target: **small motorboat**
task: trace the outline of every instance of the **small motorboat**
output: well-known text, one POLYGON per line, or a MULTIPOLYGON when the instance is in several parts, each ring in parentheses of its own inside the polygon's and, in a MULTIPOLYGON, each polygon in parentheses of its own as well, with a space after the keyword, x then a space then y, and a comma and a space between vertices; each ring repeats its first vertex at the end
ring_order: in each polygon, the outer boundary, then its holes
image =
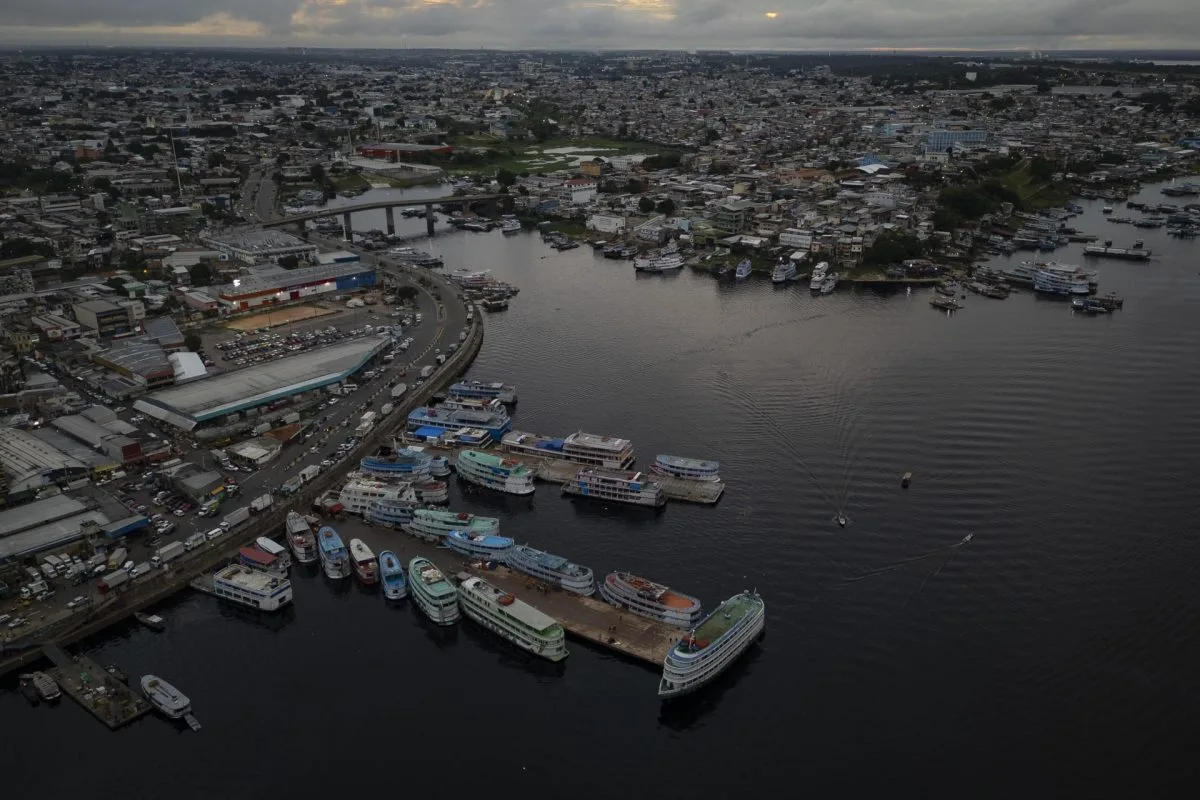
POLYGON ((839 512, 834 519, 841 528, 845 528, 848 523, 848 519, 843 513, 839 512))
POLYGON ((157 631, 161 631, 165 629, 166 623, 165 619, 158 615, 141 612, 134 612, 134 619, 151 630, 157 631))

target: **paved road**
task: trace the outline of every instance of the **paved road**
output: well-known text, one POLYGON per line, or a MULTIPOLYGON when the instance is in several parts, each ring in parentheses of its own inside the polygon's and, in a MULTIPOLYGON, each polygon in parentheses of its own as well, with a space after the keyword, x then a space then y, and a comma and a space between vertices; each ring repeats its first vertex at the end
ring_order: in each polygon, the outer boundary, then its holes
MULTIPOLYGON (((240 484, 240 496, 226 500, 216 517, 201 518, 193 510, 182 517, 167 515, 178 527, 158 543, 158 547, 216 527, 224 515, 266 492, 273 492, 304 467, 335 457, 337 446, 354 431, 362 414, 369 410, 377 411, 390 400, 390 385, 397 380, 413 385, 422 367, 434 364, 436 357, 458 339, 466 324, 466 308, 441 276, 429 275, 442 299, 440 303, 424 288, 416 299, 424 320, 404 332, 414 339, 408 351, 398 355, 392 363, 379 365, 383 373, 370 381, 359 381, 359 389, 318 414, 325 419, 318 433, 305 443, 296 442, 285 445, 279 458, 257 472, 229 474, 240 484)), ((75 596, 99 597, 96 580, 76 586, 57 585, 57 595, 46 602, 19 608, 0 607, 0 612, 18 614, 41 624, 66 613, 66 603, 75 596)), ((148 434, 174 442, 184 459, 210 469, 219 469, 205 444, 193 442, 189 436, 148 419, 135 424, 148 434)), ((127 495, 147 507, 146 515, 166 512, 150 502, 154 490, 121 491, 120 486, 126 480, 137 482, 139 475, 133 474, 103 487, 116 497, 127 495)), ((137 563, 149 560, 153 549, 144 544, 146 536, 129 539, 130 559, 137 563)), ((363 320, 372 324, 392 324, 386 306, 375 306, 377 314, 366 313, 363 320)), ((68 375, 61 374, 64 383, 78 391, 85 387, 68 375)), ((117 413, 128 422, 137 414, 130 406, 117 413)), ((402 427, 397 411, 381 423, 402 427)), ((353 465, 338 461, 332 468, 349 472, 353 465)), ((0 639, 23 632, 6 630, 0 631, 0 639)), ((298 328, 320 323, 314 320, 296 324, 298 328)), ((330 242, 331 246, 346 248, 345 242, 330 242)), ((275 330, 289 333, 291 326, 275 330)), ((366 260, 375 260, 365 253, 366 260)))

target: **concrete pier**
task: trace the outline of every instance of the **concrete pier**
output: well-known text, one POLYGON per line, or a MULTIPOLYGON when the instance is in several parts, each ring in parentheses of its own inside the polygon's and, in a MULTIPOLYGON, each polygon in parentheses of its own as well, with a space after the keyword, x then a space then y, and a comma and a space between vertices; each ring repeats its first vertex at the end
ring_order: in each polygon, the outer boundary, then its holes
MULTIPOLYGON (((685 634, 683 630, 623 611, 596 597, 582 597, 505 567, 488 570, 479 562, 467 559, 455 552, 401 530, 369 525, 355 518, 333 523, 345 541, 355 536, 364 540, 376 554, 386 549, 394 551, 406 568, 412 557, 423 556, 436 564, 448 577, 462 571, 478 576, 557 620, 568 634, 658 668, 673 645, 685 634)), ((460 624, 473 624, 468 618, 460 624)), ((596 575, 598 584, 604 575, 596 575)))
POLYGON ((435 229, 436 215, 432 204, 426 204, 425 207, 426 216, 427 234, 431 237, 435 235, 435 229))
POLYGON ((352 239, 352 229, 351 214, 348 212, 343 214, 343 233, 344 239, 348 241, 352 239))
POLYGON ((386 231, 387 235, 391 236, 395 235, 395 208, 390 206, 385 209, 386 223, 386 231))
POLYGON ((43 649, 44 654, 56 665, 47 672, 59 685, 65 693, 108 727, 114 730, 136 720, 150 711, 151 707, 141 694, 119 680, 99 665, 84 656, 70 657, 56 645, 48 644, 43 649))

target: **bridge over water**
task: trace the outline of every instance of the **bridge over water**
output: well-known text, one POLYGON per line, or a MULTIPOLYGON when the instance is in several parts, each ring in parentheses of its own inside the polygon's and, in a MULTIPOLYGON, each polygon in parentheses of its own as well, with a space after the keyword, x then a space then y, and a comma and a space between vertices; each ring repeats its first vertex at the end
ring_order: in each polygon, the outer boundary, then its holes
POLYGON ((395 234, 394 208, 425 206, 427 230, 429 236, 434 235, 434 219, 433 206, 459 205, 465 208, 475 203, 486 203, 494 207, 504 195, 496 194, 481 194, 415 199, 384 199, 368 201, 339 207, 335 209, 322 209, 289 216, 276 218, 262 223, 262 227, 278 227, 295 224, 302 224, 307 221, 323 217, 342 214, 344 229, 347 236, 352 232, 351 215, 358 212, 381 209, 385 209, 387 233, 391 236, 395 234))

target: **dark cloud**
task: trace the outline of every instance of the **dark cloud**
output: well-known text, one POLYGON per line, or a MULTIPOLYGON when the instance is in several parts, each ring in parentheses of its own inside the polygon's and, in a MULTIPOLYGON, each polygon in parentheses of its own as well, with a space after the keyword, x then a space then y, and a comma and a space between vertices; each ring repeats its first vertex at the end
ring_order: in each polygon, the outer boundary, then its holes
POLYGON ((334 46, 430 45, 434 46, 664 48, 713 47, 725 48, 820 49, 864 47, 1029 47, 1041 49, 1106 46, 1192 46, 1200 35, 1199 0, 903 0, 740 0, 301 0, 4 0, 0 5, 0 37, 42 38, 48 42, 67 37, 72 26, 91 26, 91 39, 96 41, 95 26, 128 29, 164 26, 184 26, 221 15, 262 25, 264 44, 293 43, 334 46))

